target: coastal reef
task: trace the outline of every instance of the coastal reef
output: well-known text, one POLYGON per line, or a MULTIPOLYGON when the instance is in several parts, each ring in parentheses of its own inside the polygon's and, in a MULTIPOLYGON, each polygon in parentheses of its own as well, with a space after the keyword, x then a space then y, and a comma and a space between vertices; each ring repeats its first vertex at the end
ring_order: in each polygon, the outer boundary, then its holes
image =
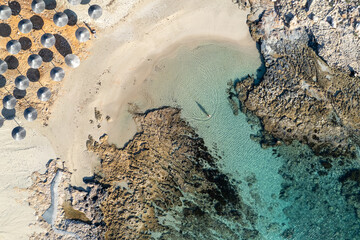
POLYGON ((220 236, 224 239, 256 239, 260 237, 254 227, 257 220, 255 212, 243 202, 237 188, 226 175, 222 174, 217 166, 216 161, 208 152, 203 141, 180 115, 181 111, 175 108, 166 107, 159 109, 149 110, 144 113, 134 113, 134 119, 138 127, 138 133, 122 149, 108 143, 106 134, 98 142, 89 137, 87 144, 88 150, 96 153, 101 160, 101 169, 95 176, 96 181, 106 189, 107 195, 101 203, 101 208, 107 228, 105 239, 216 239, 220 236))
MULTIPOLYGON (((283 1, 279 0, 274 2, 268 1, 248 1, 251 8, 248 18, 248 23, 252 37, 258 44, 267 71, 262 77, 260 83, 256 83, 252 77, 234 83, 234 90, 240 102, 241 110, 258 117, 266 133, 277 139, 289 144, 293 141, 297 140, 310 146, 316 154, 336 156, 344 155, 354 157, 356 153, 356 147, 360 142, 360 103, 360 84, 359 73, 360 69, 359 54, 360 39, 358 35, 360 28, 360 19, 358 15, 360 8, 356 1, 322 1, 318 0, 296 1, 283 1)), ((269 141, 271 145, 279 141, 269 141)))
POLYGON ((260 233, 255 229, 258 217, 254 210, 242 200, 239 189, 231 179, 219 170, 216 158, 209 154, 203 140, 196 132, 181 116, 181 110, 169 107, 150 110, 144 113, 132 113, 139 130, 134 137, 121 149, 109 143, 106 133, 96 142, 90 135, 86 145, 88 150, 95 153, 101 161, 101 165, 93 176, 85 178, 86 188, 71 186, 70 181, 71 173, 66 169, 60 159, 50 161, 44 174, 35 172, 32 176, 34 184, 29 188, 30 194, 29 203, 35 210, 39 220, 37 224, 47 231, 34 233, 30 239, 219 239, 261 239, 260 233))
POLYGON ((288 204, 283 210, 288 222, 286 228, 281 235, 283 239, 359 239, 360 225, 360 201, 358 194, 360 189, 359 178, 359 161, 344 157, 333 157, 315 156, 312 151, 308 146, 294 142, 288 146, 283 145, 276 148, 274 152, 280 156, 284 161, 283 165, 279 168, 279 173, 283 178, 279 198, 288 204))

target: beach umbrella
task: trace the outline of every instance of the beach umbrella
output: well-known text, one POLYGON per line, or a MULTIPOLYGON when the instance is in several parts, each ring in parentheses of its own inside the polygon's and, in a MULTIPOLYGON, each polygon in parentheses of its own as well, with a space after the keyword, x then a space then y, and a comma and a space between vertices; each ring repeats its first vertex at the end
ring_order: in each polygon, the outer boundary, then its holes
POLYGON ((0 129, 3 125, 5 120, 1 115, 0 118, 0 129))
POLYGON ((58 67, 54 67, 50 72, 50 76, 52 80, 56 81, 60 81, 64 78, 65 74, 65 72, 62 68, 58 67))
POLYGON ((75 35, 78 41, 81 42, 86 42, 90 37, 90 33, 88 29, 84 27, 81 27, 76 30, 75 35))
POLYGON ((4 61, 0 59, 0 74, 1 74, 5 73, 8 69, 8 64, 4 61))
POLYGON ((45 0, 33 0, 31 4, 31 7, 34 12, 38 14, 44 11, 46 6, 45 2, 43 1, 45 0))
POLYGON ((16 77, 15 81, 15 85, 17 89, 22 90, 26 90, 29 86, 29 84, 30 82, 28 78, 22 75, 21 75, 17 77, 16 77))
POLYGON ((3 100, 3 107, 7 109, 14 109, 16 104, 16 102, 17 102, 15 97, 11 95, 8 95, 4 97, 3 100))
POLYGON ((17 127, 15 127, 12 131, 12 135, 13 139, 19 141, 19 140, 23 140, 26 136, 26 131, 23 127, 19 126, 17 127))
POLYGON ((80 4, 82 0, 68 0, 68 2, 72 5, 79 5, 80 4))
POLYGON ((42 56, 40 56, 36 54, 33 54, 28 57, 28 64, 31 68, 36 69, 37 69, 41 66, 43 61, 41 57, 42 56))
POLYGON ((19 31, 23 33, 28 33, 33 29, 33 25, 31 21, 27 19, 24 19, 20 21, 18 25, 19 31))
POLYGON ((77 55, 71 54, 67 54, 69 55, 66 55, 65 59, 65 63, 69 66, 73 68, 77 68, 80 64, 80 60, 79 57, 75 56, 77 55))
POLYGON ((5 5, 1 5, 0 8, 0 20, 6 20, 10 18, 12 14, 11 8, 10 7, 5 5))
POLYGON ((91 5, 88 10, 88 14, 91 18, 96 19, 100 18, 102 15, 102 8, 98 5, 91 5))
POLYGON ((37 95, 38 99, 42 101, 47 101, 49 100, 51 96, 51 92, 49 88, 45 87, 42 87, 38 90, 37 95))
POLYGON ((68 24, 68 20, 69 20, 67 15, 66 14, 62 12, 59 12, 55 14, 54 13, 53 20, 56 26, 61 27, 62 27, 68 24))
POLYGON ((35 108, 31 107, 30 107, 26 109, 25 108, 24 114, 24 118, 28 121, 33 121, 37 119, 38 113, 37 115, 37 110, 35 108))
POLYGON ((17 40, 11 40, 6 44, 6 48, 9 53, 14 55, 20 52, 21 48, 21 45, 19 41, 17 40))
POLYGON ((41 43, 44 47, 49 48, 55 45, 56 40, 53 34, 47 33, 46 33, 42 35, 41 39, 41 43))

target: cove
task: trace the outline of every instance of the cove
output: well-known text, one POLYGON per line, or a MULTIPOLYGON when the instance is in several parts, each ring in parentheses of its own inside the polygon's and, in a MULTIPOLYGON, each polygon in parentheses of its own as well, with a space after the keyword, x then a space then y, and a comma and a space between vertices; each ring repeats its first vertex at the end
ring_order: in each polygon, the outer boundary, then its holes
MULTIPOLYGON (((262 149, 258 143, 251 140, 249 135, 257 133, 258 128, 250 125, 247 118, 244 114, 234 115, 227 98, 228 81, 244 78, 249 74, 258 75, 261 68, 261 59, 256 47, 240 47, 230 43, 207 42, 197 45, 182 45, 174 52, 156 62, 151 73, 142 83, 137 85, 136 89, 131 97, 130 103, 135 105, 143 111, 152 108, 167 106, 178 107, 182 109, 182 115, 204 140, 211 153, 218 158, 222 171, 237 181, 237 185, 243 199, 254 209, 261 218, 258 222, 258 229, 263 237, 276 239, 286 224, 286 218, 281 210, 285 207, 285 202, 279 201, 278 197, 281 187, 282 177, 277 173, 282 161, 274 155, 271 149, 262 149), (275 224, 278 231, 268 231, 275 224)), ((127 117, 120 118, 123 126, 118 129, 126 128, 128 113, 124 110, 122 114, 127 117)))
MULTIPOLYGON (((252 140, 250 135, 257 135, 260 126, 241 113, 234 115, 227 97, 228 82, 243 78, 250 74, 256 76, 261 68, 261 61, 257 48, 241 47, 230 43, 216 42, 206 42, 196 45, 183 45, 170 54, 158 60, 149 75, 133 88, 129 102, 142 111, 163 106, 178 107, 182 109, 182 115, 203 139, 211 154, 217 158, 221 170, 230 177, 238 188, 242 199, 257 213, 256 229, 264 239, 360 239, 360 222, 347 198, 357 195, 357 185, 353 186, 351 182, 340 182, 350 169, 360 169, 360 161, 347 159, 316 156, 307 147, 297 143, 287 146, 263 149, 258 142, 252 140)), ((124 108, 119 123, 118 133, 109 136, 122 136, 121 130, 126 129, 132 117, 124 108)), ((220 239, 231 239, 225 235, 220 239)))

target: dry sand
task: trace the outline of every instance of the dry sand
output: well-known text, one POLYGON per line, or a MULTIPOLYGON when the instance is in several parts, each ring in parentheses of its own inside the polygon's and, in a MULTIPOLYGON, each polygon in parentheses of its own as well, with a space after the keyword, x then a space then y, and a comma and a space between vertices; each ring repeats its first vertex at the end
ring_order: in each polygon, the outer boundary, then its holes
MULTIPOLYGON (((52 113, 48 122, 48 127, 44 127, 39 124, 27 125, 28 133, 27 139, 19 143, 12 141, 8 133, 11 126, 6 126, 0 130, 8 132, 1 135, 0 157, 3 172, 1 176, 0 201, 0 239, 27 239, 27 234, 34 230, 28 225, 36 219, 32 214, 32 210, 24 204, 25 197, 15 189, 25 187, 30 184, 30 174, 34 171, 43 170, 47 161, 52 158, 57 157, 64 159, 67 166, 73 173, 72 180, 75 185, 83 185, 82 178, 91 175, 99 160, 86 151, 85 143, 89 134, 96 138, 105 133, 109 133, 119 118, 119 109, 128 105, 128 93, 136 94, 136 86, 142 82, 151 71, 156 61, 165 55, 170 54, 182 44, 199 44, 205 41, 227 41, 243 46, 255 47, 255 43, 251 40, 246 23, 246 12, 239 10, 237 6, 229 0, 134 0, 130 1, 104 0, 90 1, 104 7, 104 16, 96 23, 86 16, 88 5, 68 7, 78 14, 79 19, 96 25, 98 39, 92 39, 92 46, 89 58, 82 62, 79 68, 67 74, 52 109, 52 113), (103 115, 101 122, 96 120, 94 114, 95 107, 101 111, 103 115), (111 118, 110 123, 104 119, 108 114, 111 118)), ((135 130, 129 126, 128 136, 117 136, 127 140, 135 130)))
MULTIPOLYGON (((246 22, 246 12, 242 11, 229 0, 203 0, 197 1, 187 0, 183 1, 169 0, 146 0, 133 3, 132 7, 127 3, 126 8, 131 10, 126 14, 122 12, 118 15, 107 10, 106 19, 99 25, 104 24, 105 28, 98 27, 98 38, 94 41, 89 58, 77 69, 67 76, 63 87, 60 93, 62 96, 55 103, 49 125, 45 130, 45 135, 49 138, 59 157, 65 160, 73 174, 73 184, 82 185, 82 178, 87 175, 91 175, 98 160, 86 151, 85 143, 89 134, 96 138, 105 133, 109 133, 115 124, 102 120, 100 129, 94 117, 94 107, 98 108, 103 114, 103 120, 108 114, 115 123, 121 106, 128 106, 127 92, 136 93, 136 84, 140 84, 152 70, 154 65, 159 58, 174 51, 177 47, 183 44, 198 44, 208 40, 226 41, 255 48, 255 44, 251 39, 246 22), (95 123, 89 123, 91 119, 95 123)), ((130 127, 128 136, 121 136, 125 141, 137 130, 130 127)), ((99 5, 106 6, 106 1, 98 2, 99 5)), ((120 3, 113 2, 115 9, 120 3)))
POLYGON ((15 142, 9 133, 17 125, 12 121, 6 121, 4 125, 0 130, 0 165, 1 169, 0 178, 0 240, 27 239, 27 236, 32 233, 35 229, 28 225, 35 222, 34 212, 31 208, 27 206, 26 199, 26 192, 22 191, 32 183, 30 176, 33 171, 44 171, 47 162, 56 156, 48 140, 33 128, 27 128, 27 136, 22 142, 15 142))

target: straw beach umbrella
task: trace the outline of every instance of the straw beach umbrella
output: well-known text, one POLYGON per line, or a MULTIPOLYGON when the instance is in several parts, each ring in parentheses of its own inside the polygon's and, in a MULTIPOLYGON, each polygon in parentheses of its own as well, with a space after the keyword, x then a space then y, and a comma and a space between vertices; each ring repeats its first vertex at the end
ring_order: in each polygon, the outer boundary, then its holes
POLYGON ((65 76, 65 72, 62 68, 58 67, 54 67, 50 72, 50 76, 52 80, 57 81, 61 81, 65 76))
POLYGON ((28 19, 24 19, 20 21, 18 25, 19 31, 22 33, 28 33, 33 29, 33 25, 31 21, 28 19))
POLYGON ((102 15, 102 8, 98 5, 93 5, 89 7, 88 11, 88 15, 93 19, 97 19, 101 17, 102 15))
POLYGON ((10 54, 14 55, 20 52, 21 49, 21 45, 19 41, 17 40, 11 40, 6 44, 6 48, 7 50, 10 54))
POLYGON ((46 87, 42 87, 38 90, 37 95, 38 99, 41 101, 47 101, 49 100, 51 96, 51 92, 49 88, 46 87))
POLYGON ((68 0, 68 2, 72 5, 79 5, 80 4, 82 0, 68 0))
POLYGON ((26 131, 23 127, 19 126, 17 127, 15 127, 12 131, 12 135, 13 139, 19 141, 19 140, 23 140, 26 136, 26 131))
POLYGON ((53 34, 47 33, 46 33, 42 35, 41 40, 40 40, 42 45, 47 48, 50 48, 55 45, 56 40, 53 34))
POLYGON ((12 13, 11 9, 10 7, 5 5, 1 5, 0 8, 0 20, 6 20, 10 18, 12 13))
POLYGON ((42 56, 40 56, 36 54, 33 54, 28 57, 28 65, 32 68, 37 69, 41 66, 43 61, 41 57, 42 56))
POLYGON ((69 20, 67 15, 66 14, 62 12, 59 12, 55 14, 54 13, 53 20, 56 26, 61 27, 63 27, 67 25, 69 20))
POLYGON ((1 74, 5 73, 8 69, 8 64, 4 61, 0 59, 0 74, 1 74))
POLYGON ((26 90, 29 86, 30 81, 29 80, 28 78, 22 75, 17 77, 16 77, 15 81, 15 85, 17 89, 22 90, 26 90))
POLYGON ((1 115, 0 118, 0 129, 3 125, 5 120, 1 115))
POLYGON ((73 68, 77 68, 80 64, 80 60, 79 57, 73 54, 69 54, 67 55, 66 55, 65 59, 65 63, 69 66, 73 68))
POLYGON ((30 108, 25 109, 24 114, 24 118, 28 121, 32 121, 36 120, 38 115, 36 109, 32 107, 28 107, 30 108))
POLYGON ((45 2, 42 0, 33 0, 31 4, 31 7, 34 12, 38 14, 44 11, 46 6, 45 2))
POLYGON ((3 100, 3 107, 6 109, 14 109, 17 101, 15 97, 11 95, 8 95, 4 97, 3 100))
POLYGON ((75 35, 78 41, 81 42, 86 42, 90 37, 90 33, 88 29, 84 27, 81 27, 76 30, 75 35))

